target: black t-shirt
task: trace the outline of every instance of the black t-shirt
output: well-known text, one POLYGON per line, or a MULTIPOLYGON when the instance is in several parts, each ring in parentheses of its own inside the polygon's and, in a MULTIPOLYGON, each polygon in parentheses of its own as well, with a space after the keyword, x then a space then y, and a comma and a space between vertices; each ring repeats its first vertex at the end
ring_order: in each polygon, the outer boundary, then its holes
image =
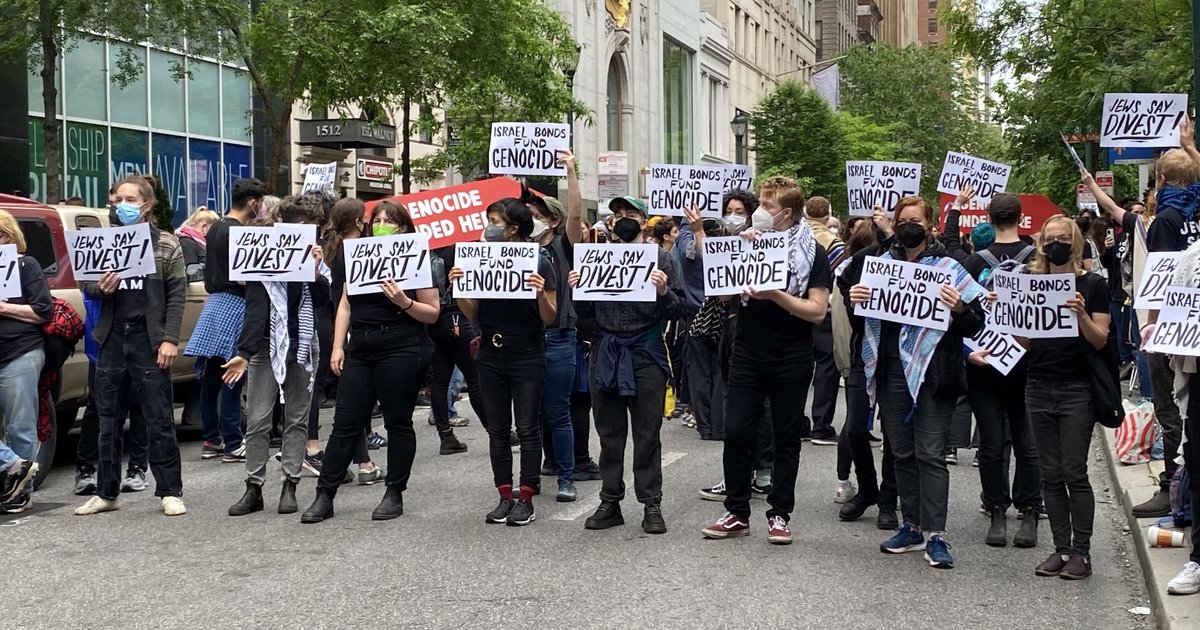
MULTIPOLYGON (((544 329, 536 297, 523 299, 482 299, 477 302, 479 306, 478 323, 482 330, 508 335, 542 333, 544 329)), ((558 291, 558 278, 553 266, 547 257, 539 254, 538 273, 545 281, 544 291, 558 291)))
MULTIPOLYGON (((1018 257, 1024 250, 1032 244, 1023 240, 1011 243, 994 243, 985 249, 1002 262, 1018 257)), ((967 258, 962 264, 967 271, 978 281, 982 282, 985 271, 991 268, 989 263, 977 253, 967 258)), ((1034 257, 1032 253, 1025 259, 1026 263, 1031 262, 1034 257)))
MULTIPOLYGON (((398 329, 409 328, 424 335, 424 324, 412 318, 409 313, 401 311, 400 307, 390 300, 382 293, 369 293, 371 294, 348 295, 347 300, 350 307, 350 327, 378 327, 385 326, 398 329)), ((335 264, 332 269, 332 278, 331 289, 337 292, 331 294, 331 300, 340 301, 346 282, 344 264, 335 264)), ((416 290, 405 290, 409 298, 416 299, 416 290)), ((292 297, 289 291, 289 303, 292 297)))
MULTIPOLYGON (((793 315, 774 302, 767 300, 750 299, 738 310, 734 355, 755 362, 775 362, 808 358, 812 352, 812 323, 793 315)), ((830 289, 832 285, 832 276, 826 251, 820 244, 816 244, 814 258, 807 289, 819 288, 830 289)))
POLYGON ((119 284, 118 289, 112 297, 115 303, 114 322, 129 324, 144 323, 146 318, 147 295, 145 286, 146 282, 146 276, 122 279, 119 284))
MULTIPOLYGON (((52 297, 41 266, 35 258, 23 255, 18 257, 17 265, 22 289, 21 297, 7 299, 9 304, 30 306, 34 313, 48 320, 52 313, 52 297)), ((10 317, 0 316, 0 366, 4 366, 9 362, 42 346, 44 337, 42 325, 25 322, 10 317)))
POLYGON ((565 235, 556 236, 550 244, 542 250, 549 258, 560 281, 556 299, 557 300, 555 321, 547 328, 574 330, 576 325, 577 317, 572 301, 572 292, 565 280, 573 266, 573 246, 565 235), (562 256, 557 253, 561 250, 562 256))
MULTIPOLYGON (((1081 326, 1079 335, 1074 338, 1031 339, 1027 359, 1028 374, 1031 379, 1051 381, 1086 381, 1089 377, 1089 365, 1086 356, 1095 350, 1084 337, 1081 326)), ((1096 274, 1086 273, 1076 278, 1076 289, 1084 298, 1089 315, 1095 313, 1108 313, 1110 298, 1105 279, 1096 274)))
POLYGON ((1193 243, 1200 238, 1200 211, 1195 212, 1191 221, 1187 221, 1179 210, 1175 208, 1160 208, 1157 211, 1155 218, 1148 228, 1147 241, 1147 252, 1171 252, 1184 251, 1193 243))
POLYGON ((1111 300, 1115 302, 1122 302, 1127 297, 1123 287, 1121 264, 1132 244, 1132 235, 1127 232, 1114 233, 1114 245, 1100 257, 1108 273, 1107 284, 1111 300))
POLYGON ((234 226, 243 226, 238 220, 227 216, 212 225, 206 237, 206 256, 204 272, 205 289, 210 294, 222 291, 227 291, 244 297, 245 291, 244 286, 229 281, 229 227, 234 226))

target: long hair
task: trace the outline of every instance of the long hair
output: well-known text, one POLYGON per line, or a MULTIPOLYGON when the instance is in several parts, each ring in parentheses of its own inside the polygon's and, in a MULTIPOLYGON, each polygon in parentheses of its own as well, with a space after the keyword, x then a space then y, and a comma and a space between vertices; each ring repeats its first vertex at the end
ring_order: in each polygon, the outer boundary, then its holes
POLYGON ((390 200, 383 200, 376 205, 372 213, 371 222, 373 224, 375 216, 382 212, 394 223, 405 228, 405 233, 410 234, 416 233, 416 227, 407 208, 401 204, 390 200))
POLYGON ((1068 226, 1068 233, 1072 235, 1071 252, 1071 258, 1069 264, 1075 275, 1082 275, 1082 257, 1084 249, 1084 238, 1076 222, 1067 216, 1059 214, 1052 217, 1047 220, 1040 231, 1035 255, 1033 260, 1029 265, 1030 272, 1036 274, 1049 274, 1050 264, 1045 253, 1046 239, 1045 235, 1049 226, 1062 224, 1068 226))
POLYGON ((365 220, 365 205, 362 200, 354 198, 342 198, 335 203, 329 217, 326 241, 323 250, 326 262, 331 268, 336 260, 343 242, 348 236, 356 236, 355 232, 358 228, 357 223, 365 220))

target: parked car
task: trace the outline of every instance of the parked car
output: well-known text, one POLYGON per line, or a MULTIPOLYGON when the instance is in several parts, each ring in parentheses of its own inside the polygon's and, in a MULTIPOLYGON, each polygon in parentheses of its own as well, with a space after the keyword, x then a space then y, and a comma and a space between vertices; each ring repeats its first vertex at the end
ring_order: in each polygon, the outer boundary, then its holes
MULTIPOLYGON (((27 242, 27 254, 40 262, 53 295, 70 303, 82 318, 85 314, 82 296, 69 262, 65 233, 75 230, 110 226, 108 211, 75 206, 50 206, 24 198, 0 194, 0 208, 14 214, 27 242)), ((88 401, 88 360, 84 351, 84 341, 80 340, 73 355, 67 359, 61 370, 54 403, 51 407, 52 436, 40 448, 38 458, 40 470, 36 483, 40 483, 51 468, 60 435, 65 435, 77 425, 80 410, 88 401)), ((182 425, 189 428, 200 426, 199 403, 199 390, 192 359, 180 356, 172 367, 176 405, 183 405, 182 425)), ((207 294, 202 281, 189 283, 181 332, 180 351, 184 348, 207 299, 207 294)))

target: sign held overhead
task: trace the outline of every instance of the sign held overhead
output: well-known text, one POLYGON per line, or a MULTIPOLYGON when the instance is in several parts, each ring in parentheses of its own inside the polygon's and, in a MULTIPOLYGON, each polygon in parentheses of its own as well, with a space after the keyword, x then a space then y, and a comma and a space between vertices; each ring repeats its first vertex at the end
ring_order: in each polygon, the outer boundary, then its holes
POLYGON ((568 125, 560 123, 493 123, 489 154, 489 173, 497 175, 566 176, 566 168, 559 160, 558 153, 569 149, 570 134, 568 125))

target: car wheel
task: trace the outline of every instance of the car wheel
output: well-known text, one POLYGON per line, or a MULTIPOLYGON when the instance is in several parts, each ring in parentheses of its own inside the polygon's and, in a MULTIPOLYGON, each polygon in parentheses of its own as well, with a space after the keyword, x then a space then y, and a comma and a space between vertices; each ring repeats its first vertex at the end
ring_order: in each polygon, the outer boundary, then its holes
POLYGON ((66 435, 58 424, 56 408, 50 405, 49 414, 50 434, 49 438, 40 444, 36 460, 39 467, 38 471, 32 482, 32 489, 37 490, 49 475, 53 465, 60 435, 66 435))

